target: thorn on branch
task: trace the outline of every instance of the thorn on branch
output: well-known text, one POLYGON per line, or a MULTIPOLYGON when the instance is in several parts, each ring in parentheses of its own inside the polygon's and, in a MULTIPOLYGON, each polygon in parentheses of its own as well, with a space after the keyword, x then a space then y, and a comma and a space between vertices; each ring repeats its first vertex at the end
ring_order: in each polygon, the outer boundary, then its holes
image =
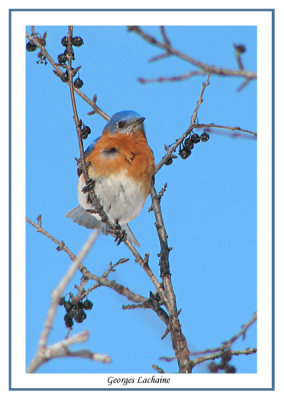
MULTIPOLYGON (((167 187, 167 183, 164 184, 164 185, 158 194, 157 194, 156 198, 160 203, 162 196, 163 196, 165 192, 167 187)), ((149 207, 148 212, 154 211, 153 210, 153 204, 149 207)))
POLYGON ((38 227, 38 228, 42 228, 42 215, 40 215, 37 217, 38 227))
POLYGON ((157 61, 161 59, 166 58, 172 55, 169 53, 162 53, 162 54, 155 56, 149 59, 148 61, 151 62, 157 61))
POLYGON ((60 245, 55 249, 58 251, 60 251, 65 249, 65 242, 62 240, 60 245))
POLYGON ((111 261, 109 264, 109 267, 104 273, 102 276, 103 278, 107 278, 111 271, 112 272, 116 272, 115 267, 119 265, 129 261, 129 258, 122 258, 119 260, 114 264, 113 265, 111 261))
POLYGON ((95 108, 97 100, 97 96, 98 95, 94 94, 92 102, 94 109, 92 111, 88 112, 88 115, 93 115, 97 113, 96 109, 95 108))
POLYGON ((238 93, 239 92, 245 88, 251 80, 252 79, 246 78, 242 84, 237 88, 238 93))
POLYGON ((143 264, 146 265, 148 264, 149 260, 149 253, 145 253, 145 256, 143 260, 143 264))

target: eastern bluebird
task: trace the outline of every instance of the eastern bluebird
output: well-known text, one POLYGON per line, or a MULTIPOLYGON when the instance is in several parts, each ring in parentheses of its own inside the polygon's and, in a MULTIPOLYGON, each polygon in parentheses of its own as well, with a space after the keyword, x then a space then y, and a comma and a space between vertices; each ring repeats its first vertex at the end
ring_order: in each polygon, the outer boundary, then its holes
MULTIPOLYGON (((94 191, 110 220, 115 224, 119 223, 126 233, 129 240, 139 246, 139 243, 131 231, 127 223, 135 218, 141 210, 150 191, 155 168, 154 156, 147 142, 143 124, 144 118, 134 111, 127 110, 114 114, 104 128, 102 135, 91 143, 85 152, 89 178, 95 182, 94 191)), ((79 170, 78 194, 79 206, 68 212, 66 216, 73 219, 73 221, 90 229, 98 228, 104 233, 108 233, 106 224, 101 222, 101 218, 92 207, 89 194, 82 191, 86 184, 82 171, 79 170)))

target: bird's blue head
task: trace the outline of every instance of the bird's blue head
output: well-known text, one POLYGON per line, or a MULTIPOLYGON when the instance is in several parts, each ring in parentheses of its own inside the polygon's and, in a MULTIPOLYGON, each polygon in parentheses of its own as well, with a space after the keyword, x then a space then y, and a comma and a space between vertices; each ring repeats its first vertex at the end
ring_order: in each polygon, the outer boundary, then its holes
POLYGON ((127 110, 125 111, 121 111, 113 115, 104 128, 104 132, 112 134, 118 133, 129 134, 134 132, 138 129, 142 128, 142 132, 144 133, 143 122, 146 119, 134 111, 127 110))

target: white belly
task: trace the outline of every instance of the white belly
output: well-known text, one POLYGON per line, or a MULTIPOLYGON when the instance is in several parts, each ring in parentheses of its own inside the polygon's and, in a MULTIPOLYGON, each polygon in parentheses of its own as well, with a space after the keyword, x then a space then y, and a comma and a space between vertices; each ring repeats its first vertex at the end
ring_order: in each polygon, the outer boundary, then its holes
MULTIPOLYGON (((112 222, 117 222, 121 224, 124 224, 135 218, 139 213, 145 202, 145 198, 141 190, 141 186, 133 179, 125 176, 125 173, 121 174, 114 174, 108 177, 101 177, 95 178, 95 186, 94 190, 104 210, 112 222)), ((92 209, 91 204, 88 200, 88 194, 83 193, 82 188, 86 185, 82 174, 80 177, 78 185, 78 199, 81 206, 86 209, 92 209)), ((98 214, 94 214, 99 221, 101 219, 98 214)))

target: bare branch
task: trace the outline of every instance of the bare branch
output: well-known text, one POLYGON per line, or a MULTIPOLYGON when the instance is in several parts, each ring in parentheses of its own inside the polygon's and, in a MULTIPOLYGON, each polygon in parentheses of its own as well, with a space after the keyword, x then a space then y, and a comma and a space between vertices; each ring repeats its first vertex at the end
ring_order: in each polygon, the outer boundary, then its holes
POLYGON ((257 133, 256 132, 240 128, 241 127, 233 127, 221 125, 217 125, 217 124, 212 123, 210 124, 196 124, 194 125, 194 129, 207 128, 213 128, 222 129, 226 130, 237 131, 249 134, 254 136, 257 137, 257 133))
MULTIPOLYGON (((243 69, 234 70, 215 66, 204 63, 193 58, 184 53, 183 53, 172 47, 166 35, 165 36, 165 31, 161 29, 162 35, 164 39, 164 42, 159 41, 159 40, 143 31, 139 26, 128 26, 128 32, 134 32, 139 35, 142 39, 155 46, 164 50, 166 55, 171 55, 175 56, 180 59, 185 61, 198 68, 202 71, 202 74, 208 74, 208 73, 221 76, 242 77, 248 79, 249 81, 257 78, 257 73, 243 69)), ((166 81, 173 81, 173 79, 168 78, 164 78, 159 82, 166 81)), ((162 56, 158 56, 157 60, 163 57, 162 56)), ((143 84, 149 81, 148 80, 144 80, 143 84)), ((200 73, 195 75, 200 75, 200 73)))
POLYGON ((203 95, 206 88, 209 84, 210 75, 209 73, 207 79, 204 83, 203 81, 201 92, 195 108, 191 117, 191 123, 190 125, 184 134, 182 134, 180 138, 169 148, 167 148, 167 152, 165 156, 162 159, 156 166, 155 171, 155 175, 159 171, 164 164, 172 157, 172 153, 179 147, 187 136, 191 133, 194 128, 197 128, 198 125, 196 124, 195 123, 200 106, 202 104, 203 100, 203 95))
MULTIPOLYGON (((127 298, 130 301, 137 303, 143 303, 143 308, 150 308, 155 311, 161 320, 168 326, 168 314, 160 307, 155 307, 146 297, 136 294, 124 286, 113 280, 108 280, 107 277, 113 268, 129 260, 124 258, 113 265, 111 264, 101 277, 91 273, 81 262, 78 266, 78 268, 82 274, 82 279, 85 279, 84 285, 89 279, 97 282, 87 290, 85 290, 76 296, 75 301, 79 301, 86 297, 92 291, 102 286, 110 288, 127 298)), ((70 258, 73 261, 76 257, 73 253, 62 240, 61 242, 45 230, 42 228, 41 215, 38 218, 38 225, 26 217, 27 222, 31 224, 37 231, 45 236, 58 245, 57 249, 63 250, 70 258)), ((151 275, 151 280, 157 284, 157 288, 160 294, 162 299, 165 299, 161 286, 150 269, 148 263, 148 256, 146 253, 145 259, 140 261, 148 271, 148 275, 151 275)), ((80 284, 79 291, 81 288, 80 284)))
MULTIPOLYGON (((138 78, 138 81, 143 84, 152 83, 156 83, 173 82, 182 81, 190 78, 194 76, 200 76, 207 75, 207 71, 203 71, 201 70, 199 71, 191 71, 185 74, 172 76, 170 77, 163 77, 148 79, 142 78, 138 78)), ((159 58, 162 58, 162 56, 159 56, 155 58, 155 60, 159 58)), ((150 60, 154 62, 154 58, 150 60)))
POLYGON ((157 195, 155 188, 152 185, 151 191, 152 203, 152 207, 155 215, 156 223, 155 223, 160 242, 160 273, 167 300, 165 305, 169 314, 169 328, 171 335, 173 348, 178 362, 180 373, 191 373, 192 369, 189 357, 189 352, 186 340, 182 332, 181 326, 179 321, 175 295, 172 284, 170 271, 169 258, 169 254, 170 250, 167 241, 167 235, 162 216, 160 205, 160 200, 157 195))
POLYGON ((209 72, 206 82, 203 82, 202 87, 202 88, 199 99, 198 100, 195 108, 191 118, 191 123, 192 125, 195 124, 196 118, 197 118, 197 114, 201 104, 202 104, 203 100, 203 95, 206 88, 210 83, 210 74, 209 72))
POLYGON ((153 369, 154 369, 159 373, 165 373, 164 370, 157 365, 156 364, 152 364, 153 369))
MULTIPOLYGON (((230 339, 226 341, 220 346, 213 348, 209 348, 205 350, 194 352, 190 352, 191 357, 202 355, 206 356, 192 360, 191 363, 192 367, 205 361, 212 360, 222 357, 222 356, 226 350, 230 349, 230 353, 233 355, 247 355, 252 354, 257 352, 257 348, 248 348, 244 350, 238 350, 232 351, 231 348, 232 344, 239 338, 242 336, 244 340, 247 331, 251 325, 255 323, 257 319, 257 313, 255 312, 252 317, 247 323, 243 325, 241 330, 230 339), (207 353, 210 353, 207 357, 207 353)), ((170 362, 174 360, 178 357, 170 357, 164 356, 159 359, 170 362)))
MULTIPOLYGON (((194 367, 197 365, 210 360, 214 360, 222 357, 224 353, 224 351, 220 351, 218 352, 201 357, 192 360, 192 366, 194 367)), ((233 356, 245 355, 249 355, 253 354, 257 352, 257 348, 246 348, 248 349, 231 351, 230 354, 233 356)))

